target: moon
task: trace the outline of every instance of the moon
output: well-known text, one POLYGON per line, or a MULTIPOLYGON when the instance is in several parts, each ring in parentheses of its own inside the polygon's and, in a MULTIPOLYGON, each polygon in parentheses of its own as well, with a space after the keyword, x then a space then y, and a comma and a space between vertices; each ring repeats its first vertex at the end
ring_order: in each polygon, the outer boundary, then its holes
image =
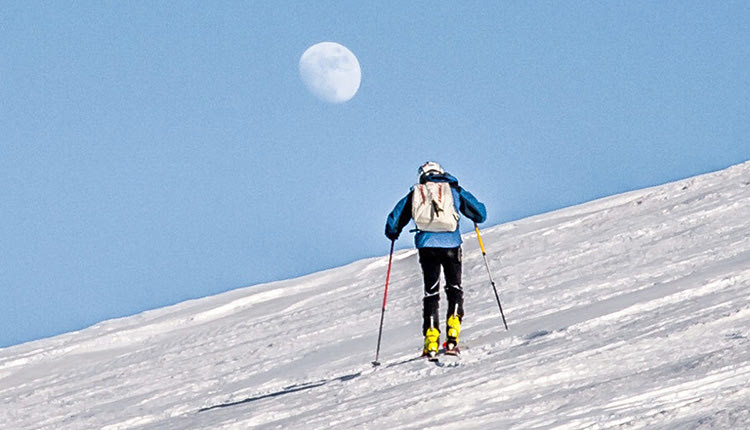
POLYGON ((356 56, 344 46, 334 42, 322 42, 309 47, 301 56, 299 62, 299 71, 303 81, 311 93, 321 100, 326 102, 339 104, 351 100, 359 89, 361 81, 361 68, 356 56))

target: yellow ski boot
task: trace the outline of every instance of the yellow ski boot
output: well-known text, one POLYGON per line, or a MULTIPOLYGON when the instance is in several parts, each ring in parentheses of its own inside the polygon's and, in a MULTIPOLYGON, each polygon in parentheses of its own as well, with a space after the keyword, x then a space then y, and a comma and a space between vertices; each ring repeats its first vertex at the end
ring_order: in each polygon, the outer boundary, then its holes
POLYGON ((451 355, 458 355, 459 351, 458 344, 458 340, 460 332, 461 325, 461 321, 458 315, 451 315, 447 321, 447 337, 445 345, 445 353, 451 355))
POLYGON ((439 338, 440 332, 435 328, 429 328, 425 334, 425 340, 423 352, 423 356, 425 356, 432 360, 436 358, 438 353, 439 343, 439 338))

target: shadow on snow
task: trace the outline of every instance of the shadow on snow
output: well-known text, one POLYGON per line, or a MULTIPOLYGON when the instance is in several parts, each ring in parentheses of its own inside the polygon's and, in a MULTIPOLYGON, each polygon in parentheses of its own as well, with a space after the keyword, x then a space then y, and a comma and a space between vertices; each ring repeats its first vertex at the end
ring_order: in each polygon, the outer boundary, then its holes
POLYGON ((311 389, 325 385, 331 382, 343 382, 351 380, 360 376, 363 372, 358 372, 339 377, 328 379, 323 379, 318 381, 292 385, 285 387, 281 390, 261 395, 250 397, 242 400, 205 407, 199 410, 199 412, 203 412, 221 408, 231 407, 246 404, 264 399, 277 397, 297 392, 311 389))

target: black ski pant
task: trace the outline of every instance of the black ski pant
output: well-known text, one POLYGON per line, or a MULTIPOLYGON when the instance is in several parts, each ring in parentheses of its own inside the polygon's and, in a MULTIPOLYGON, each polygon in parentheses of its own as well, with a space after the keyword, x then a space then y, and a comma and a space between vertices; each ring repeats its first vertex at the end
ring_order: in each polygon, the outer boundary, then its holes
POLYGON ((446 321, 449 316, 457 314, 460 320, 464 315, 463 302, 463 291, 461 285, 462 264, 461 259, 461 247, 454 248, 419 248, 419 260, 423 272, 424 284, 423 313, 423 336, 430 327, 439 328, 440 321, 438 316, 440 297, 439 293, 440 273, 442 268, 445 280, 445 291, 448 301, 446 321))

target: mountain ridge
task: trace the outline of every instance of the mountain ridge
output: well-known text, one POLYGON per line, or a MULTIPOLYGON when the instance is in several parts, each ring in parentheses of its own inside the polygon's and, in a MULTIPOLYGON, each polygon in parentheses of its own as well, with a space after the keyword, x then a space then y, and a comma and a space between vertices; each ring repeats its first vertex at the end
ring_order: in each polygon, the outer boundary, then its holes
POLYGON ((464 280, 466 316, 462 335, 463 357, 454 367, 429 366, 414 358, 421 345, 421 274, 414 248, 395 252, 380 356, 384 369, 372 368, 388 256, 371 258, 297 278, 249 287, 93 325, 87 329, 0 350, 0 398, 5 405, 0 420, 18 428, 424 428, 449 421, 467 428, 606 428, 624 426, 636 428, 742 428, 750 424, 750 415, 743 406, 750 400, 750 390, 743 386, 750 376, 750 306, 747 295, 750 279, 750 161, 719 171, 601 199, 481 230, 490 265, 497 282, 510 330, 503 328, 474 232, 464 235, 464 280))

